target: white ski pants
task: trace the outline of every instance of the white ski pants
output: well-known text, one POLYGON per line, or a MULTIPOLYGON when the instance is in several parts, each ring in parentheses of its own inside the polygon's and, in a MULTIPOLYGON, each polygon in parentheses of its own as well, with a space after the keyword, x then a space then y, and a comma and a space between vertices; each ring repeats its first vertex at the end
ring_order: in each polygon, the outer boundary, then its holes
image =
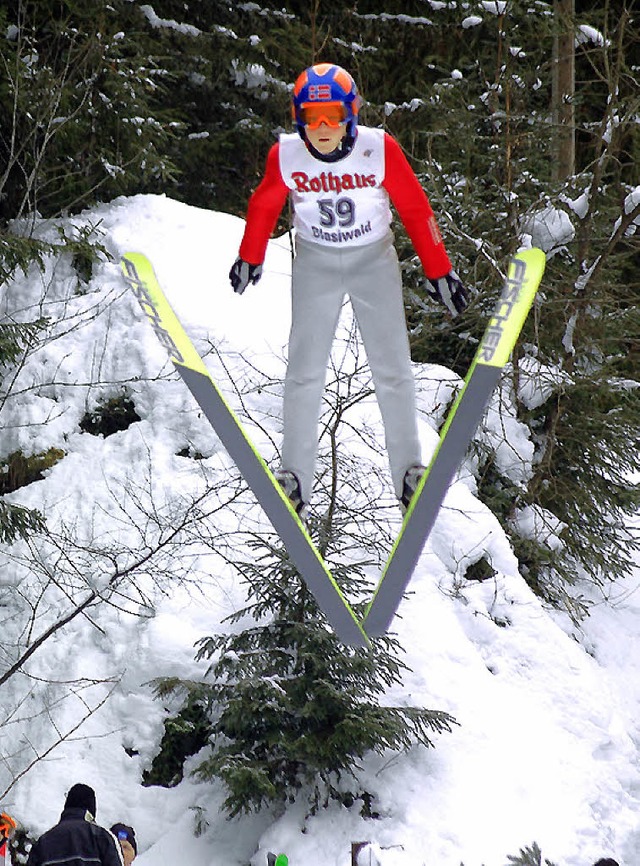
POLYGON ((331 347, 344 298, 349 296, 364 345, 384 426, 386 446, 395 493, 400 498, 404 475, 409 466, 422 462, 416 417, 415 390, 402 294, 401 274, 391 231, 385 239, 360 247, 334 249, 297 239, 292 281, 292 321, 288 349, 288 364, 285 382, 283 416, 282 468, 297 473, 303 500, 308 503, 311 497, 318 441, 318 423, 331 347))

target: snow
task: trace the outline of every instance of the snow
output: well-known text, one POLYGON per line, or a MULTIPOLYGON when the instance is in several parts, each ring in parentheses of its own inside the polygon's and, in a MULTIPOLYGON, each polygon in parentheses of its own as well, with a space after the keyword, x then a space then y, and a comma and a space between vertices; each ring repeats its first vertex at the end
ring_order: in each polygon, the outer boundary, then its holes
POLYGON ((569 243, 575 236, 575 230, 566 211, 548 204, 535 213, 526 217, 522 222, 522 231, 530 236, 532 245, 543 249, 551 257, 565 248, 565 244, 569 243))
POLYGON ((589 210, 589 191, 586 190, 574 200, 567 196, 562 196, 561 199, 580 219, 584 219, 589 210))
POLYGON ((626 214, 630 214, 633 211, 640 206, 640 185, 637 186, 626 196, 624 204, 624 210, 626 214))
POLYGON ((198 28, 188 24, 181 24, 172 19, 165 19, 158 17, 151 5, 142 5, 140 8, 152 27, 170 29, 174 30, 184 35, 195 37, 201 35, 201 31, 198 28))
MULTIPOLYGON (((625 198, 624 205, 624 213, 628 215, 636 213, 638 214, 625 231, 625 236, 631 236, 635 234, 640 224, 640 186, 636 186, 625 198)), ((622 218, 619 218, 614 225, 613 234, 617 232, 622 222, 622 218)))
MULTIPOLYGON (((476 497, 472 456, 452 486, 394 624, 410 670, 386 700, 446 710, 460 722, 453 732, 436 737, 436 749, 415 748, 405 755, 370 756, 363 764, 363 784, 376 795, 377 821, 336 805, 306 818, 304 803, 289 805, 282 815, 267 813, 227 821, 220 812, 224 790, 188 777, 172 789, 140 786, 141 773, 158 749, 165 711, 148 685, 158 676, 202 677, 204 669, 193 660, 195 640, 231 628, 223 619, 245 603, 243 587, 222 552, 207 544, 207 519, 199 521, 188 540, 138 577, 136 584, 61 630, 2 687, 0 786, 3 807, 38 834, 56 821, 69 786, 80 780, 96 787, 100 823, 123 821, 136 827, 140 866, 168 866, 178 861, 195 866, 266 866, 266 851, 287 852, 290 864, 350 866, 351 842, 368 840, 360 862, 390 866, 503 866, 509 856, 537 840, 545 857, 561 866, 588 866, 604 855, 630 866, 640 863, 640 568, 627 582, 609 587, 607 599, 589 585, 575 587, 594 603, 592 615, 579 626, 543 604, 523 582, 511 547, 497 520, 476 497), (465 568, 484 554, 494 573, 481 583, 464 580, 465 568), (66 739, 27 770, 32 761, 56 744, 52 720, 66 739), (58 683, 76 683, 63 701, 58 683), (11 719, 4 716, 20 699, 24 704, 11 719)), ((56 534, 71 534, 79 545, 68 553, 81 573, 91 555, 91 580, 74 591, 108 591, 114 558, 122 568, 157 539, 157 525, 143 515, 181 516, 184 503, 225 481, 201 506, 215 512, 215 533, 268 528, 246 492, 234 505, 225 505, 233 467, 176 375, 123 280, 115 260, 99 263, 88 286, 80 284, 69 261, 48 261, 46 273, 19 274, 0 296, 0 315, 25 322, 42 313, 51 319, 46 341, 28 357, 2 410, 1 454, 62 448, 66 455, 38 481, 10 495, 11 501, 43 509, 52 532, 35 569, 24 546, 0 549, 0 598, 20 581, 34 588, 60 567, 56 534), (125 391, 143 420, 106 439, 80 432, 79 421, 100 399, 125 391), (177 456, 184 448, 203 459, 177 456)), ((262 282, 237 297, 226 281, 243 229, 242 219, 181 204, 159 195, 121 198, 66 221, 67 233, 94 224, 111 256, 137 250, 151 257, 164 289, 211 371, 268 461, 276 461, 289 319, 290 247, 286 236, 270 242, 262 282)), ((496 394, 477 438, 483 448, 496 448, 502 465, 516 483, 526 484, 534 454, 527 430, 516 419, 507 385, 496 394)), ((437 427, 460 380, 443 366, 415 366, 425 457, 435 448, 437 427)), ((357 457, 386 473, 379 417, 372 396, 352 410, 353 430, 371 429, 375 446, 354 433, 344 441, 357 457)), ((341 322, 333 361, 353 371, 362 357, 347 308, 341 322)), ((561 527, 542 511, 530 508, 514 516, 524 535, 546 534, 549 545, 557 544, 561 527)), ((520 386, 532 406, 539 397, 533 383, 542 369, 533 358, 520 386)), ((3 641, 24 627, 28 611, 3 624, 3 641)), ((367 371, 355 373, 350 387, 369 388, 367 371)), ((33 633, 40 634, 49 613, 37 610, 33 633)), ((398 530, 397 509, 389 505, 389 535, 398 530)), ((39 235, 55 239, 55 226, 41 221, 39 235)), ((550 369, 543 387, 552 390, 559 374, 550 369)), ((47 603, 65 606, 64 591, 47 603)))
POLYGON ((412 98, 409 102, 405 102, 399 105, 392 103, 388 101, 384 103, 384 110, 385 116, 390 116, 395 110, 403 110, 416 111, 425 104, 425 101, 419 98, 412 98))
POLYGON ((515 511, 514 524, 516 523, 520 537, 535 540, 551 549, 561 548, 560 532, 568 527, 550 512, 537 505, 528 505, 515 511))
POLYGON ((578 25, 575 43, 578 45, 590 42, 594 45, 600 47, 610 46, 609 40, 606 40, 602 33, 591 25, 578 25))
POLYGON ((486 12, 498 15, 501 15, 505 14, 507 5, 506 0, 482 0, 481 5, 486 12))
POLYGON ((542 364, 534 355, 534 347, 530 347, 531 354, 522 359, 519 368, 519 386, 518 397, 527 408, 532 409, 542 406, 553 393, 561 391, 571 386, 572 381, 570 376, 556 365, 542 364))

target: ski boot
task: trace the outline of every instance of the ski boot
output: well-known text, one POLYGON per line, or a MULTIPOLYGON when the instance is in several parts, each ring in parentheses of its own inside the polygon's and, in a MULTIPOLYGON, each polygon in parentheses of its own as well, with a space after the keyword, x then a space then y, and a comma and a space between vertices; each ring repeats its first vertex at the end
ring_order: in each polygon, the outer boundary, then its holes
POLYGON ((283 490, 297 514, 304 521, 306 517, 306 512, 307 508, 306 503, 302 500, 300 483, 296 474, 288 470, 281 470, 275 473, 276 480, 283 490))
POLYGON ((423 475, 426 470, 425 466, 417 464, 409 467, 404 476, 402 494, 400 498, 400 505, 403 516, 406 513, 410 502, 423 475))

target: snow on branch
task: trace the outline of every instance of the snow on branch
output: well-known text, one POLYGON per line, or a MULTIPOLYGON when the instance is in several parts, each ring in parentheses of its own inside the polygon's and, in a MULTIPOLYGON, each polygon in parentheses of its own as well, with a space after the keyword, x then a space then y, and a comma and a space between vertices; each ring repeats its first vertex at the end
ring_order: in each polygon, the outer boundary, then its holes
POLYGON ((158 16, 151 5, 143 5, 140 8, 152 27, 157 28, 171 29, 188 36, 200 36, 203 32, 198 28, 189 24, 181 24, 172 19, 165 19, 158 16))

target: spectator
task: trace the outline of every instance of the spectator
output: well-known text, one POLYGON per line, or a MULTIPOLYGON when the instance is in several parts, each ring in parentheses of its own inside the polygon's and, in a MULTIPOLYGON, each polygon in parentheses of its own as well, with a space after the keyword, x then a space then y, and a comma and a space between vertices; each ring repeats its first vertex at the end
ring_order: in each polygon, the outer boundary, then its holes
POLYGON ((135 832, 133 828, 122 823, 116 823, 109 829, 118 840, 122 851, 124 862, 124 866, 131 866, 137 855, 137 844, 135 836, 135 832))
POLYGON ((27 866, 85 866, 89 863, 105 866, 123 866, 124 862, 120 848, 114 837, 109 831, 95 823, 96 807, 96 798, 94 790, 85 784, 75 784, 68 792, 59 823, 44 833, 33 846, 29 854, 27 866))

